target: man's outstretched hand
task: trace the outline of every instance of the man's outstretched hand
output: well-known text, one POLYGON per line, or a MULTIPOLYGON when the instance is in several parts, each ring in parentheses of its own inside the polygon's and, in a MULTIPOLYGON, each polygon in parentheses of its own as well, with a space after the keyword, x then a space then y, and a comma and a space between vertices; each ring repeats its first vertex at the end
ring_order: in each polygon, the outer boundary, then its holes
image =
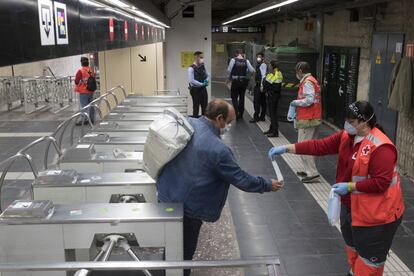
POLYGON ((283 182, 280 182, 276 180, 272 179, 271 182, 272 182, 272 186, 271 191, 274 192, 278 191, 283 185, 283 182))

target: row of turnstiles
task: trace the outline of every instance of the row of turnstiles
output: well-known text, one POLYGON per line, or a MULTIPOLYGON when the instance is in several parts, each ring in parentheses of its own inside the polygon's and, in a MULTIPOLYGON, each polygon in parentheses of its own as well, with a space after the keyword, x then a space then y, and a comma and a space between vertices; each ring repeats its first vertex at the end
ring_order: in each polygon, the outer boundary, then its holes
MULTIPOLYGON (((115 87, 95 100, 88 106, 61 124, 51 136, 38 139, 20 151, 14 156, 3 162, 4 171, 0 181, 0 194, 8 170, 17 159, 26 159, 32 168, 35 178, 31 186, 31 199, 18 199, 4 209, 0 217, 0 263, 57 262, 148 260, 179 261, 183 259, 183 208, 181 204, 165 204, 157 202, 155 181, 143 171, 143 150, 149 126, 154 119, 168 107, 172 107, 187 115, 187 97, 174 93, 150 96, 127 95, 122 87, 115 87), (46 143, 44 170, 38 171, 27 151, 41 143, 46 143), (80 138, 75 138, 75 121, 83 119, 90 123, 89 112, 93 108, 100 118, 87 132, 82 125, 80 138), (53 168, 48 163, 51 145, 58 154, 53 161, 53 168), (63 150, 65 141, 71 145, 63 150)), ((171 276, 182 275, 183 271, 179 269, 142 271, 138 272, 118 271, 90 271, 83 269, 70 272, 3 272, 0 276, 69 275, 83 276, 90 275, 166 275, 171 276)))

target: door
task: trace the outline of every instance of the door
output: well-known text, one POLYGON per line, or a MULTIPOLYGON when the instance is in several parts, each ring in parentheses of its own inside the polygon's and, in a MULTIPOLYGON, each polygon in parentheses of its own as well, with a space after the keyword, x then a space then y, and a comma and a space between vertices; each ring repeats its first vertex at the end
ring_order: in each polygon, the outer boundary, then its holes
POLYGON ((358 74, 360 50, 359 48, 349 47, 325 46, 324 51, 324 64, 322 90, 324 119, 342 129, 345 119, 347 107, 356 100, 358 79, 358 74))
POLYGON ((383 127, 388 137, 395 142, 396 138, 397 125, 398 121, 398 112, 388 109, 388 89, 391 78, 392 71, 401 58, 402 57, 404 40, 404 34, 397 34, 379 33, 373 35, 371 59, 371 77, 370 86, 369 101, 373 106, 375 110, 377 118, 377 122, 383 127))

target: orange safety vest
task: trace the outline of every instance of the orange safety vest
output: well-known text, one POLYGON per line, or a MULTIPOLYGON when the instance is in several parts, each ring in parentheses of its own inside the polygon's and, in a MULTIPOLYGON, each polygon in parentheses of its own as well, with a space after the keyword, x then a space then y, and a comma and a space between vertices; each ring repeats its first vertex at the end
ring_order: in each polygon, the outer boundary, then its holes
MULTIPOLYGON (((364 193, 356 191, 351 194, 351 206, 352 226, 376 226, 390 223, 401 217, 404 211, 404 205, 400 183, 400 176, 395 166, 393 177, 389 187, 384 193, 364 193)), ((370 133, 361 143, 355 161, 352 172, 352 182, 359 182, 371 178, 368 172, 369 166, 369 162, 372 154, 380 145, 388 144, 395 147, 392 141, 381 131, 377 128, 373 128, 370 133)), ((341 146, 339 152, 339 157, 344 146, 348 143, 350 138, 348 133, 344 131, 341 141, 341 146)))
POLYGON ((321 90, 317 80, 311 75, 304 80, 300 83, 297 100, 301 100, 305 98, 303 94, 304 86, 307 81, 311 82, 314 87, 315 93, 314 103, 312 105, 305 107, 298 106, 296 112, 297 110, 297 120, 304 120, 321 119, 322 117, 321 94, 321 90))
POLYGON ((93 91, 89 91, 87 88, 87 83, 88 79, 90 76, 94 76, 93 72, 89 66, 85 66, 87 67, 82 67, 80 70, 82 74, 82 76, 81 80, 75 87, 75 91, 82 94, 94 93, 93 91))

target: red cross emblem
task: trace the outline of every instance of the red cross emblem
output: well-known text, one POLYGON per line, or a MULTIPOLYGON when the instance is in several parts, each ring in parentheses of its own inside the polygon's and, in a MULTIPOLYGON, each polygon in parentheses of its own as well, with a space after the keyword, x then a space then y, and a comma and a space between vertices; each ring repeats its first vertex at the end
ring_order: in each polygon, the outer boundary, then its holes
POLYGON ((367 156, 369 154, 370 150, 370 145, 366 145, 362 150, 362 155, 367 156))

